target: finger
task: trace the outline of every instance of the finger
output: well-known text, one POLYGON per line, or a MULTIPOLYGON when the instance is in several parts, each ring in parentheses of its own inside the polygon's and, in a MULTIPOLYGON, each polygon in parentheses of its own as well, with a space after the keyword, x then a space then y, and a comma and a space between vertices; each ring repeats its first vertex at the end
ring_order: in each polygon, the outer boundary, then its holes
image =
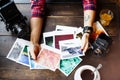
POLYGON ((32 58, 35 60, 36 60, 36 57, 33 51, 30 52, 32 58))
POLYGON ((83 50, 86 44, 86 40, 84 36, 82 38, 82 42, 81 49, 83 50))
POLYGON ((40 46, 39 45, 35 45, 34 48, 34 53, 37 58, 38 55, 40 50, 40 46))
POLYGON ((88 44, 87 42, 83 50, 83 53, 87 53, 86 52, 88 48, 88 44))
POLYGON ((34 60, 38 59, 36 57, 36 54, 38 51, 34 45, 32 45, 31 48, 30 53, 31 51, 31 56, 34 60))

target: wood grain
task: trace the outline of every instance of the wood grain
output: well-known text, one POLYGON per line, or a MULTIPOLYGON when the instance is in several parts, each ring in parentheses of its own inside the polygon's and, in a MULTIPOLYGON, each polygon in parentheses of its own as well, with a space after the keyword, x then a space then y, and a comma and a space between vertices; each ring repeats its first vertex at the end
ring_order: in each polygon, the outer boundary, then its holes
MULTIPOLYGON (((113 11, 114 13, 114 18, 109 27, 106 28, 106 29, 113 39, 113 43, 110 49, 110 52, 106 55, 108 56, 100 57, 99 57, 93 54, 93 52, 88 52, 85 57, 82 57, 83 60, 81 64, 79 64, 75 70, 67 77, 61 72, 58 70, 55 71, 55 72, 48 70, 30 70, 29 67, 27 67, 12 61, 6 58, 7 55, 17 37, 12 35, 6 31, 5 32, 4 24, 0 22, 0 80, 74 80, 74 74, 77 68, 78 69, 80 66, 85 65, 92 65, 96 67, 100 62, 103 66, 103 68, 99 70, 101 75, 102 80, 120 80, 120 75, 119 77, 120 72, 119 70, 120 66, 120 62, 119 64, 120 58, 119 60, 120 54, 119 55, 120 50, 119 33, 120 28, 119 21, 119 13, 118 6, 115 2, 119 0, 98 0, 98 2, 99 2, 96 16, 96 20, 99 20, 99 12, 103 9, 107 8, 113 11)), ((50 3, 48 4, 46 4, 46 14, 43 31, 44 32, 55 30, 55 26, 58 25, 74 26, 75 27, 83 26, 83 9, 81 4, 79 3, 75 4, 62 4, 54 3, 56 4, 50 3)), ((28 20, 28 24, 29 24, 30 16, 30 4, 17 4, 17 6, 22 13, 22 14, 26 16, 28 20)))

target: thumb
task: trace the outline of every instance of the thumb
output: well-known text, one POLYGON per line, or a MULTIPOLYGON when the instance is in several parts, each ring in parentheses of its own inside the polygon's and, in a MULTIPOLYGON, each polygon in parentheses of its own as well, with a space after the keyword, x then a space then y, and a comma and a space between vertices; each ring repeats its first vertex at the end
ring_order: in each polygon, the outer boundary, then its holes
POLYGON ((30 52, 31 56, 35 61, 36 59, 36 57, 33 50, 31 51, 30 52))
POLYGON ((37 57, 39 53, 40 49, 40 46, 39 45, 35 45, 34 47, 34 51, 35 57, 37 57))

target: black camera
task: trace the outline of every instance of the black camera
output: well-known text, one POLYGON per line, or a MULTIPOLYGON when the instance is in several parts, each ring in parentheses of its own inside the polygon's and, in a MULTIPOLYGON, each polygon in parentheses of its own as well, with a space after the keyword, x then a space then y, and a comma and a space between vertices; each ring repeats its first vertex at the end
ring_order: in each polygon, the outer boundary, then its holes
POLYGON ((92 48, 94 53, 97 55, 102 56, 106 55, 106 53, 108 53, 110 45, 112 44, 112 38, 111 37, 106 35, 107 34, 101 33, 97 38, 92 44, 92 48))
POLYGON ((17 37, 22 38, 27 38, 25 37, 29 35, 29 28, 26 22, 27 18, 21 14, 21 13, 16 6, 14 2, 15 1, 7 0, 0 0, 0 15, 1 21, 3 21, 4 22, 6 26, 6 30, 9 31, 9 29, 12 33, 13 34, 17 35, 17 37))

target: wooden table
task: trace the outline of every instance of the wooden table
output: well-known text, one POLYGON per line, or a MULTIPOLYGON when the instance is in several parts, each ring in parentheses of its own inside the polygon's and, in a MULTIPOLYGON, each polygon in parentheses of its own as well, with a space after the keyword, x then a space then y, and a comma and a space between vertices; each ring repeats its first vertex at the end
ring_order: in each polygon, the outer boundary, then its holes
MULTIPOLYGON (((106 28, 106 29, 113 39, 113 43, 110 49, 110 51, 107 55, 103 57, 99 57, 95 55, 92 53, 86 53, 86 56, 82 57, 83 61, 77 66, 71 74, 67 77, 62 73, 58 70, 57 70, 54 72, 53 72, 49 70, 30 70, 29 67, 24 66, 7 59, 6 57, 13 44, 17 37, 16 37, 10 34, 12 33, 6 31, 5 29, 5 25, 1 22, 0 23, 0 80, 74 80, 74 74, 77 69, 83 65, 91 65, 96 67, 100 62, 103 66, 102 69, 99 70, 102 80, 120 80, 120 61, 120 53, 119 30, 119 14, 117 5, 114 3, 109 3, 111 4, 106 3, 102 3, 102 7, 101 4, 98 4, 98 8, 96 18, 96 20, 99 20, 99 13, 101 9, 107 8, 111 9, 114 13, 114 18, 112 22, 109 27, 106 28)), ((43 32, 45 32, 55 30, 55 26, 59 24, 59 25, 74 26, 76 27, 83 26, 83 18, 82 5, 78 3, 72 4, 60 4, 56 3, 58 4, 46 4, 47 12, 46 10, 46 15, 43 32)), ((29 24, 30 14, 30 4, 17 4, 17 6, 23 14, 23 15, 27 16, 28 20, 28 24, 29 24)))

